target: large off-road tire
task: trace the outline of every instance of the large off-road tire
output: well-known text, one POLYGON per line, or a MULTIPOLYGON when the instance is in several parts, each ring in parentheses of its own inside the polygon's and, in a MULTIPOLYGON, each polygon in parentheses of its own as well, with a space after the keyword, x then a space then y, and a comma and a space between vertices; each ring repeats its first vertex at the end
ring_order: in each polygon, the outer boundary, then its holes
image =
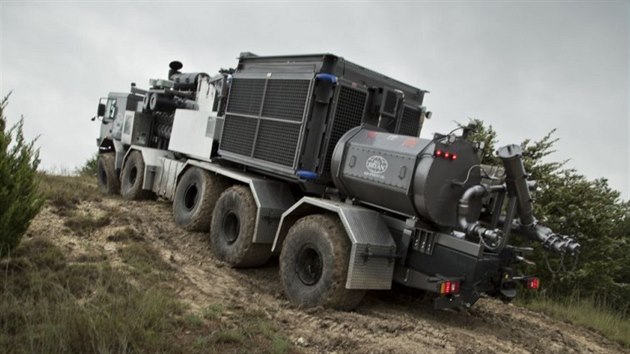
POLYGON ((98 156, 97 165, 97 180, 99 188, 103 193, 110 194, 118 194, 120 189, 120 182, 117 174, 115 168, 115 153, 103 153, 98 156))
POLYGON ((234 267, 253 267, 263 265, 271 256, 271 244, 252 244, 254 234, 257 209, 256 203, 248 186, 239 185, 230 187, 221 194, 214 208, 210 231, 210 240, 212 251, 218 259, 234 267))
POLYGON ((142 155, 139 151, 132 151, 127 158, 123 167, 121 174, 121 194, 124 199, 133 200, 139 200, 155 198, 155 195, 150 191, 142 189, 145 166, 142 155))
POLYGON ((345 310, 352 310, 360 303, 365 294, 365 290, 350 290, 345 288, 348 271, 351 243, 343 226, 335 215, 310 215, 299 220, 291 227, 284 242, 280 256, 280 274, 286 296, 294 303, 306 307, 321 306, 345 310))
POLYGON ((210 226, 213 211, 216 203, 220 195, 227 187, 227 182, 220 176, 216 175, 212 175, 207 171, 196 167, 192 167, 185 172, 178 183, 175 191, 173 203, 173 213, 176 224, 189 231, 202 231, 207 232, 210 226))

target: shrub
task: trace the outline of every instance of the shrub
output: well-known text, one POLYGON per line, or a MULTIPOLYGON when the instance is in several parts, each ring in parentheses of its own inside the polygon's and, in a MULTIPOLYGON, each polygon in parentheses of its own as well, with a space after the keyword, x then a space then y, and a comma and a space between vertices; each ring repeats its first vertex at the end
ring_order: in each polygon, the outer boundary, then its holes
POLYGON ((97 173, 98 158, 98 154, 93 154, 90 158, 86 160, 83 166, 79 167, 76 171, 78 175, 83 176, 96 177, 97 173))
MULTIPOLYGON (((561 300, 574 297, 589 299, 605 305, 627 319, 630 314, 630 261, 630 201, 623 201, 620 197, 620 193, 609 187, 607 180, 603 178, 591 180, 580 174, 575 170, 564 167, 565 161, 548 161, 547 157, 553 153, 554 144, 559 140, 553 136, 555 129, 539 140, 526 140, 521 143, 524 153, 524 163, 533 180, 537 180, 539 188, 535 195, 534 213, 540 222, 560 234, 570 235, 576 238, 582 246, 577 265, 567 255, 565 265, 565 272, 555 272, 559 268, 558 255, 550 255, 552 267, 547 267, 546 253, 538 244, 534 253, 527 257, 538 265, 536 269, 529 269, 542 278, 545 289, 553 300, 561 300)), ((482 121, 477 120, 478 127, 473 137, 475 141, 483 141, 488 151, 495 151, 496 133, 491 126, 485 128, 482 121)), ((497 163, 496 157, 488 154, 482 162, 493 164, 497 163)), ((510 240, 518 242, 517 237, 510 240)))
POLYGON ((3 113, 8 101, 8 95, 0 103, 0 257, 4 256, 17 246, 21 238, 26 231, 30 222, 40 209, 43 201, 38 192, 38 179, 37 168, 39 164, 39 151, 34 146, 34 141, 26 142, 23 133, 23 119, 7 130, 7 123, 3 113))

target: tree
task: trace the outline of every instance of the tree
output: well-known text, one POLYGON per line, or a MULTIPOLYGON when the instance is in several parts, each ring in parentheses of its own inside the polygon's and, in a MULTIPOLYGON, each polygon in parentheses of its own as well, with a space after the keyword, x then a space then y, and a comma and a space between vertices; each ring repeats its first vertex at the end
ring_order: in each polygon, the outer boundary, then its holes
MULTIPOLYGON (((537 264, 536 272, 543 280, 550 294, 557 297, 578 295, 582 297, 590 297, 625 313, 630 310, 630 232, 630 202, 620 200, 620 193, 610 188, 605 178, 590 180, 573 169, 565 168, 566 161, 558 162, 544 160, 554 153, 553 146, 559 139, 552 137, 556 130, 552 131, 538 141, 527 139, 521 143, 524 153, 524 164, 532 179, 538 181, 538 190, 534 195, 534 212, 539 221, 559 233, 576 237, 582 246, 578 266, 573 270, 570 261, 566 259, 567 271, 558 273, 551 271, 560 264, 551 262, 551 267, 546 267, 545 251, 538 246, 532 258, 537 264)), ((477 129, 470 135, 473 141, 484 142, 485 146, 482 156, 482 163, 498 164, 496 156, 492 155, 497 144, 496 133, 491 126, 485 127, 482 121, 476 119, 477 129)))
POLYGON ((34 148, 34 141, 27 142, 23 134, 23 119, 7 130, 7 123, 3 113, 8 101, 8 95, 0 103, 0 257, 7 255, 10 251, 18 245, 30 222, 40 209, 43 202, 38 190, 38 184, 39 180, 37 170, 40 161, 38 149, 34 148))

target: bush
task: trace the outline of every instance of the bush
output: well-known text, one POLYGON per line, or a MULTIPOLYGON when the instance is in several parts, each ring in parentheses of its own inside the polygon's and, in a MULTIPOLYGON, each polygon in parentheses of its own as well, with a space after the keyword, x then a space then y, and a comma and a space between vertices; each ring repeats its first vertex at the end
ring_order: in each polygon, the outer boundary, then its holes
MULTIPOLYGON (((538 245, 533 255, 527 256, 537 264, 536 269, 532 269, 543 281, 545 290, 551 299, 563 301, 568 298, 581 298, 603 304, 623 317, 628 318, 630 314, 630 226, 630 201, 623 201, 620 197, 620 193, 609 187, 607 180, 603 178, 591 180, 580 174, 576 170, 564 167, 565 162, 549 161, 545 159, 554 152, 554 145, 557 141, 554 130, 539 140, 526 140, 521 143, 524 153, 524 162, 526 169, 538 183, 539 189, 535 195, 534 213, 540 222, 560 234, 570 235, 576 238, 582 246, 577 267, 573 270, 573 264, 567 255, 565 272, 554 272, 559 266, 558 255, 550 255, 551 268, 546 267, 545 251, 538 245)), ((489 151, 495 151, 496 133, 491 126, 485 128, 482 121, 477 120, 478 127, 473 137, 475 141, 483 141, 489 151)), ((483 163, 496 164, 496 156, 484 155, 483 163)))
POLYGON ((77 168, 76 173, 81 176, 86 176, 93 177, 97 177, 98 153, 96 153, 88 159, 86 160, 84 165, 79 168, 77 168))
POLYGON ((23 123, 22 119, 14 126, 7 130, 5 117, 3 113, 8 101, 8 95, 0 103, 0 257, 4 256, 17 246, 21 238, 26 231, 30 222, 40 209, 43 201, 38 192, 38 175, 36 171, 39 164, 39 152, 34 147, 34 141, 30 142, 26 141, 23 134, 23 123))

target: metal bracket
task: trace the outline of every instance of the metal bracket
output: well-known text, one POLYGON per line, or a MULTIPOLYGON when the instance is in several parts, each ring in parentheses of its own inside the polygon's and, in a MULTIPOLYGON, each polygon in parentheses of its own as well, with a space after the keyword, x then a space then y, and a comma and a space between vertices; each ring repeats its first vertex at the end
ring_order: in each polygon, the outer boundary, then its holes
POLYGON ((388 264, 390 264, 395 260, 401 258, 401 256, 395 254, 395 247, 390 248, 389 253, 385 254, 386 253, 374 253, 370 250, 370 246, 368 243, 365 248, 365 251, 359 254, 363 259, 364 263, 368 262, 369 258, 379 258, 386 259, 388 260, 388 264))
POLYGON ((421 229, 416 229, 412 237, 413 241, 412 248, 414 250, 428 255, 432 255, 434 247, 436 240, 436 233, 427 230, 421 229))

